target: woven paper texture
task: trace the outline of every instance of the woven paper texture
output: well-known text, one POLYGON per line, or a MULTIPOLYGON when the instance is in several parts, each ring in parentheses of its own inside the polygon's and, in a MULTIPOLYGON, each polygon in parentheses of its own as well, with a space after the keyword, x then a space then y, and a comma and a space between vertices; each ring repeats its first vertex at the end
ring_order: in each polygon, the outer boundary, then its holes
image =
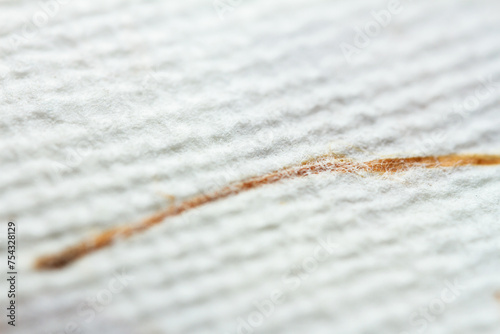
MULTIPOLYGON (((0 333, 227 333, 492 334, 500 332, 500 278, 499 274, 500 218, 500 165, 447 168, 413 168, 397 173, 321 173, 275 182, 189 210, 55 270, 35 270, 36 258, 57 252, 110 228, 134 223, 176 202, 328 153, 362 162, 389 157, 437 156, 451 154, 500 154, 500 1, 290 1, 236 0, 140 1, 15 0, 0 2, 0 211, 2 263, 6 255, 7 221, 17 223, 17 264, 16 327, 11 327, 2 310, 0 333)), ((9 289, 3 279, 1 296, 9 289)), ((3 311, 9 302, 2 296, 3 311)))

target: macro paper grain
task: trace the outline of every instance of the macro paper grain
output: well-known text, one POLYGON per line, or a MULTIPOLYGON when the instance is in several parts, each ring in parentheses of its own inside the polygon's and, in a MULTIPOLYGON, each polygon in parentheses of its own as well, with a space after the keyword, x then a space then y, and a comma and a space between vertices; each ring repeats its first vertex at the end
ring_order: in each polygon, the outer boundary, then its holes
POLYGON ((200 333, 241 334, 311 333, 402 334, 497 334, 500 328, 500 2, 493 0, 354 0, 188 0, 184 1, 66 0, 4 0, 0 2, 0 252, 1 333, 117 333, 121 334, 200 333))

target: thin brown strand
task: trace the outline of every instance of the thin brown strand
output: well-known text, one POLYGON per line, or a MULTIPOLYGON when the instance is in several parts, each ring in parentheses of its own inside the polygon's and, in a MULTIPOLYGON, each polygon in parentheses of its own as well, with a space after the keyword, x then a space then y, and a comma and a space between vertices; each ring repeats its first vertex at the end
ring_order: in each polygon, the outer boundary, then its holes
POLYGON ((336 155, 326 155, 318 158, 308 160, 296 166, 289 167, 260 176, 253 177, 242 181, 230 184, 220 189, 207 194, 200 194, 160 211, 145 219, 135 224, 116 227, 104 231, 96 236, 65 249, 60 252, 40 257, 35 263, 36 269, 54 269, 63 267, 92 252, 109 245, 117 240, 127 238, 162 222, 165 218, 179 215, 184 212, 227 197, 236 195, 242 192, 287 179, 325 172, 354 173, 361 171, 372 173, 391 173, 400 172, 417 167, 426 168, 449 167, 472 165, 479 166, 500 164, 500 156, 488 155, 453 155, 422 157, 396 158, 379 159, 363 163, 358 163, 336 155))

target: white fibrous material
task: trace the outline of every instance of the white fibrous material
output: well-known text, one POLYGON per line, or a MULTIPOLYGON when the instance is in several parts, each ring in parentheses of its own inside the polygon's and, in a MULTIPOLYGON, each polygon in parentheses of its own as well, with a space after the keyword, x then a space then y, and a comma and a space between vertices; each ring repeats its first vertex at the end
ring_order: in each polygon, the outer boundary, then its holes
MULTIPOLYGON (((18 279, 16 328, 0 321, 0 333, 293 333, 496 334, 500 327, 498 256, 500 241, 500 165, 441 168, 409 168, 396 173, 370 173, 361 164, 382 158, 468 154, 500 154, 500 1, 307 1, 303 0, 86 1, 45 1, 5 1, 0 4, 0 111, 0 223, 14 221, 17 227, 18 279), (229 196, 186 211, 92 253, 59 270, 36 270, 33 265, 40 256, 55 253, 108 229, 135 223, 178 202, 325 155, 358 162, 348 174, 334 170, 288 178, 229 196)), ((0 249, 5 254, 3 231, 0 249)))

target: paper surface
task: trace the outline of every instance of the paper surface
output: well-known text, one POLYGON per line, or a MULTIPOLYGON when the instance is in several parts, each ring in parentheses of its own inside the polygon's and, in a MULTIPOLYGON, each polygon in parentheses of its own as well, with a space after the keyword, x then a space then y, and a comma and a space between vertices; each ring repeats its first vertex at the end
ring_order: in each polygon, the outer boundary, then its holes
POLYGON ((106 228, 133 223, 169 205, 173 195, 177 201, 333 151, 361 162, 379 158, 464 153, 500 154, 500 38, 500 5, 499 1, 236 1, 125 1, 55 2, 9 1, 0 3, 1 91, 0 172, 0 214, 3 222, 15 221, 18 228, 18 311, 15 329, 2 320, 1 333, 330 333, 498 333, 500 314, 498 267, 500 200, 500 166, 413 170, 391 175, 319 174, 265 186, 200 207, 92 254, 63 269, 43 272, 32 269, 36 257, 60 250, 106 228))

